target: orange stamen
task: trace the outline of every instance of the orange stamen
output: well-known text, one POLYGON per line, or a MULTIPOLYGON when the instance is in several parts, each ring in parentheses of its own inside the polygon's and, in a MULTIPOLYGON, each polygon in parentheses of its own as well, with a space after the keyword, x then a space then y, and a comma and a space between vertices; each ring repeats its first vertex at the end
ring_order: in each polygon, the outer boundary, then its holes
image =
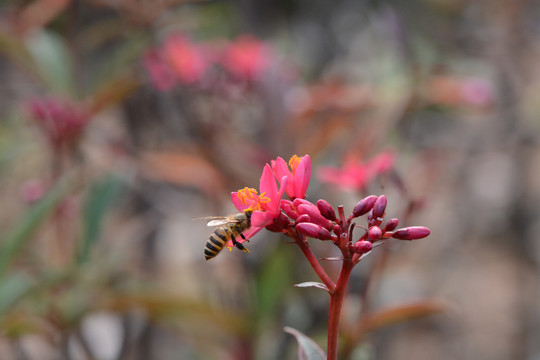
POLYGON ((237 192, 238 197, 243 204, 248 205, 250 210, 257 211, 261 211, 261 204, 267 203, 271 201, 271 199, 265 196, 265 192, 258 196, 256 189, 246 187, 237 192))
POLYGON ((299 164, 302 159, 302 157, 298 157, 297 155, 293 155, 289 161, 289 166, 291 169, 292 174, 294 175, 295 171, 299 164))

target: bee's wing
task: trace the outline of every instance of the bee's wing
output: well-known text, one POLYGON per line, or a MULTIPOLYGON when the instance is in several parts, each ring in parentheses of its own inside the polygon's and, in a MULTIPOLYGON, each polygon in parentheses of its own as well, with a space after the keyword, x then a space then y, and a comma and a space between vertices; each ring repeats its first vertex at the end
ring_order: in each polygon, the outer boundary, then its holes
POLYGON ((233 219, 227 218, 217 218, 212 220, 207 223, 207 226, 217 226, 224 225, 230 223, 238 223, 239 221, 233 219))
POLYGON ((195 219, 193 220, 210 220, 207 224, 207 226, 217 226, 224 225, 230 223, 237 223, 241 221, 231 217, 215 216, 211 216, 209 217, 203 217, 195 219))

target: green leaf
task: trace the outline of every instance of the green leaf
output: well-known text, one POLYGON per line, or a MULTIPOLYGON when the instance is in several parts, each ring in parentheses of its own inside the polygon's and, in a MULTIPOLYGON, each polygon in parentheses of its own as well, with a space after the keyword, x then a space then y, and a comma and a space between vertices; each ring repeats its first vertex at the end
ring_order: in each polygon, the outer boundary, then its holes
POLYGON ((82 241, 79 249, 77 253, 77 259, 79 263, 88 260, 91 250, 98 241, 100 236, 105 216, 107 211, 118 197, 122 184, 119 178, 114 176, 110 176, 105 179, 94 184, 90 189, 83 208, 83 224, 84 228, 82 241))
POLYGON ((311 339, 307 336, 301 332, 293 328, 289 327, 285 327, 284 331, 294 336, 296 339, 299 345, 298 360, 325 360, 326 356, 323 350, 311 339))
POLYGON ((28 50, 32 55, 42 78, 52 91, 65 94, 73 94, 74 90, 74 77, 73 60, 67 45, 62 37, 50 31, 43 30, 32 34, 28 39, 26 44, 28 50))
POLYGON ((31 279, 28 275, 20 272, 17 272, 4 279, 4 281, 0 282, 0 315, 4 314, 10 309, 25 295, 35 286, 35 281, 31 279))
POLYGON ((3 242, 0 252, 0 279, 3 278, 9 266, 19 253, 29 241, 44 219, 48 214, 52 212, 60 201, 66 194, 69 189, 65 181, 61 181, 51 190, 45 195, 43 199, 29 209, 3 242))

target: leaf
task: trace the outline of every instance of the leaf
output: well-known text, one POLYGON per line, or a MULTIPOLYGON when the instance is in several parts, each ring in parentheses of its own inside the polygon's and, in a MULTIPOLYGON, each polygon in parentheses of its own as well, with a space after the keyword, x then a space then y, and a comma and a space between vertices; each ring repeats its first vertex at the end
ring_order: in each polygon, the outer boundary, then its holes
POLYGON ((423 301, 415 303, 393 307, 376 312, 365 317, 360 324, 360 333, 364 333, 384 327, 409 320, 444 312, 448 309, 447 305, 437 301, 432 300, 430 301, 423 301))
POLYGON ((21 12, 17 21, 17 28, 20 33, 25 33, 34 28, 40 28, 45 26, 53 20, 63 11, 67 8, 71 1, 69 0, 36 0, 25 7, 21 12))
POLYGON ((70 187, 63 181, 62 181, 45 195, 43 199, 29 209, 19 222, 4 240, 0 252, 0 279, 2 279, 7 269, 19 252, 23 249, 46 216, 54 210, 60 201, 66 194, 70 187))
POLYGON ((73 60, 64 39, 59 35, 49 31, 44 30, 36 32, 27 38, 27 48, 33 57, 41 77, 52 91, 64 94, 69 95, 74 94, 74 81, 73 60))
POLYGON ((112 105, 119 103, 129 96, 140 87, 140 80, 135 77, 132 73, 128 72, 127 73, 116 77, 103 84, 93 93, 89 102, 89 111, 90 115, 96 114, 105 108, 112 105))
POLYGON ((144 177, 151 179, 170 183, 181 186, 192 186, 199 189, 210 197, 215 197, 222 196, 224 189, 224 181, 223 177, 217 168, 202 156, 185 153, 175 150, 148 152, 142 154, 140 167, 141 173, 144 177))
POLYGON ((344 260, 343 256, 338 256, 340 257, 332 257, 322 258, 319 260, 332 261, 340 261, 344 260))
POLYGON ((325 291, 329 291, 326 285, 322 283, 316 282, 304 282, 302 283, 293 285, 296 287, 302 288, 313 287, 314 287, 325 290, 325 291))
POLYGON ((77 254, 77 259, 80 264, 89 258, 91 248, 98 242, 101 231, 103 221, 107 211, 111 205, 117 198, 122 185, 119 179, 113 176, 110 176, 104 180, 93 185, 90 190, 83 209, 83 223, 84 229, 82 243, 77 254))
POLYGON ((11 275, 5 278, 0 284, 0 315, 4 314, 26 294, 32 289, 35 283, 29 276, 23 273, 19 272, 11 275))
MULTIPOLYGON (((123 94, 127 92, 130 94, 142 84, 140 77, 134 70, 133 65, 139 63, 141 58, 141 54, 148 46, 139 34, 131 33, 129 38, 121 42, 111 50, 104 54, 103 59, 95 64, 96 68, 93 74, 90 86, 91 91, 96 92, 96 91, 110 93, 114 99, 122 100, 126 95, 122 97, 116 94, 123 94), (119 91, 115 88, 122 86, 119 91)), ((100 48, 99 51, 104 51, 100 48)))
POLYGON ((325 360, 326 356, 323 350, 311 339, 307 336, 301 332, 293 328, 289 327, 284 327, 284 331, 294 336, 299 344, 298 359, 301 360, 325 360))

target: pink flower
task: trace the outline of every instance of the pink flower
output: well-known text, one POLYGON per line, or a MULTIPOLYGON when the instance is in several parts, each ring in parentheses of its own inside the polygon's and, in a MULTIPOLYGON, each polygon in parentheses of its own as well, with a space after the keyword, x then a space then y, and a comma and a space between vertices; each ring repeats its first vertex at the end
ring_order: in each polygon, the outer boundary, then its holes
POLYGON ((199 82, 205 74, 209 66, 209 63, 205 57, 202 50, 183 35, 173 35, 168 38, 163 45, 162 54, 163 58, 167 61, 180 81, 186 84, 193 84, 199 82))
POLYGON ((319 172, 319 178, 321 181, 337 185, 344 189, 351 190, 363 190, 373 178, 378 175, 389 171, 393 168, 395 157, 393 153, 389 152, 384 152, 379 154, 368 162, 366 163, 353 162, 349 161, 342 168, 322 167, 319 172))
POLYGON ((159 91, 167 91, 171 89, 177 82, 177 78, 173 70, 165 60, 162 54, 157 50, 153 49, 146 52, 143 58, 143 63, 145 67, 149 74, 152 85, 159 91))
POLYGON ((478 78, 469 78, 464 80, 461 86, 461 96, 464 102, 470 105, 477 106, 488 106, 493 103, 495 96, 494 92, 493 87, 486 79, 478 78))
POLYGON ((292 199, 299 198, 305 198, 306 192, 309 184, 311 173, 311 161, 309 155, 307 155, 300 157, 293 155, 289 161, 289 168, 283 158, 279 157, 275 160, 271 161, 271 165, 275 175, 281 185, 283 185, 280 180, 285 177, 288 181, 286 188, 287 195, 292 199))
POLYGON ((241 79, 250 81, 258 79, 270 66, 272 62, 272 57, 271 52, 267 46, 262 42, 248 35, 245 35, 240 37, 234 42, 229 45, 225 51, 222 64, 227 71, 241 79))
POLYGON ((22 183, 20 191, 21 191, 22 199, 28 204, 32 204, 36 203, 42 199, 50 186, 40 179, 31 179, 22 183))
POLYGON ((46 98, 42 99, 29 101, 26 106, 33 119, 42 130, 53 147, 58 148, 71 144, 79 138, 84 128, 88 122, 89 116, 85 108, 80 104, 70 102, 54 98, 46 98))
MULTIPOLYGON (((274 220, 280 216, 281 212, 280 206, 284 191, 287 185, 288 180, 285 176, 281 181, 281 187, 278 189, 271 167, 267 164, 264 168, 260 181, 260 195, 254 188, 245 188, 231 194, 233 204, 240 212, 248 209, 253 210, 251 217, 251 228, 247 230, 243 233, 247 240, 263 228, 272 224, 274 220)), ((243 239, 236 239, 240 242, 243 242, 243 239)), ((232 247, 232 241, 227 245, 232 247)))

